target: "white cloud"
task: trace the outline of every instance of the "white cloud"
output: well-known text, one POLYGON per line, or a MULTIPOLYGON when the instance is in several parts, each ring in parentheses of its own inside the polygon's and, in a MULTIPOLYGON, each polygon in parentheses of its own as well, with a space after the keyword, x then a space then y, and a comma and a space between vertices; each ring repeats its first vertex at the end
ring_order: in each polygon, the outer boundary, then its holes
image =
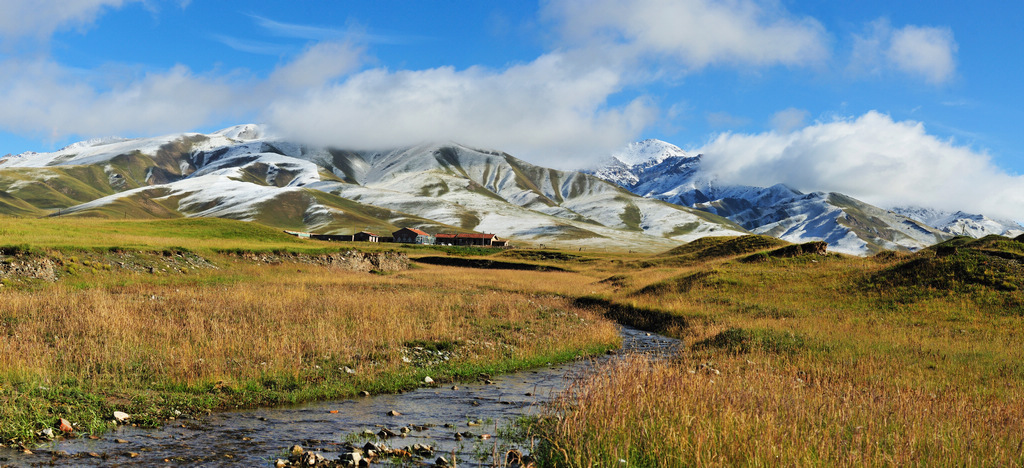
POLYGON ((805 125, 806 121, 810 114, 808 110, 793 108, 788 108, 777 112, 771 118, 770 123, 773 130, 780 133, 787 133, 805 125))
POLYGON ((854 41, 850 69, 857 73, 880 75, 887 70, 895 70, 924 79, 928 83, 936 85, 946 83, 954 77, 956 72, 956 62, 955 57, 958 47, 951 30, 947 28, 929 27, 909 25, 899 29, 893 29, 888 20, 880 19, 868 24, 864 35, 854 35, 854 41))
POLYGON ((921 123, 911 121, 895 122, 887 115, 871 112, 856 118, 815 124, 791 133, 722 134, 697 151, 705 154, 705 167, 720 177, 723 182, 765 186, 783 182, 801 190, 842 192, 879 206, 911 205, 983 213, 1013 219, 1024 219, 1024 176, 1011 175, 994 165, 987 155, 928 134, 921 123))
POLYGON ((953 38, 952 32, 947 28, 906 26, 893 34, 891 46, 886 52, 887 57, 896 67, 905 72, 922 76, 929 83, 938 84, 946 82, 954 75, 955 67, 954 55, 957 50, 957 45, 953 38))
POLYGON ((4 103, 5 111, 0 113, 0 128, 56 140, 72 135, 103 136, 114 134, 143 135, 184 131, 230 119, 250 118, 276 101, 304 95, 310 90, 319 88, 351 71, 360 61, 360 50, 344 43, 320 43, 310 47, 291 61, 281 65, 265 79, 258 79, 236 72, 209 75, 197 74, 183 65, 117 79, 111 74, 100 72, 98 81, 87 79, 94 73, 68 68, 47 60, 8 60, 0 63, 0 102, 4 103))
POLYGON ((9 61, 0 63, 0 101, 5 103, 5 111, 0 114, 0 127, 55 139, 72 135, 100 135, 178 131, 199 126, 226 112, 231 113, 238 104, 236 86, 223 78, 197 76, 182 66, 115 84, 111 88, 102 89, 82 80, 74 71, 49 61, 9 61))
POLYGON ((64 27, 81 27, 91 24, 104 8, 119 8, 124 4, 141 0, 5 0, 0 3, 0 37, 7 39, 22 37, 47 38, 54 32, 64 27))
POLYGON ((291 62, 278 68, 270 75, 269 82, 289 89, 316 87, 350 72, 357 68, 362 59, 362 51, 348 43, 342 42, 321 42, 308 47, 301 55, 291 62))
POLYGON ((730 64, 764 66, 773 65, 808 65, 828 58, 827 36, 823 27, 818 21, 808 17, 798 18, 787 13, 772 3, 747 0, 716 1, 706 0, 596 0, 583 2, 555 0, 546 6, 546 14, 560 23, 566 40, 575 46, 595 46, 609 51, 607 44, 618 44, 637 56, 656 55, 679 60, 685 67, 698 69, 713 64, 730 64))
POLYGON ((274 101, 263 119, 279 133, 314 143, 361 148, 381 148, 432 141, 451 140, 471 145, 502 149, 541 163, 566 168, 580 163, 585 156, 604 154, 632 139, 655 120, 655 111, 645 100, 639 99, 620 107, 607 106, 608 97, 620 90, 620 75, 611 69, 579 67, 574 58, 561 54, 548 54, 528 63, 497 71, 476 66, 462 71, 447 67, 416 71, 367 70, 307 94, 274 101), (556 154, 558 159, 542 160, 556 154))

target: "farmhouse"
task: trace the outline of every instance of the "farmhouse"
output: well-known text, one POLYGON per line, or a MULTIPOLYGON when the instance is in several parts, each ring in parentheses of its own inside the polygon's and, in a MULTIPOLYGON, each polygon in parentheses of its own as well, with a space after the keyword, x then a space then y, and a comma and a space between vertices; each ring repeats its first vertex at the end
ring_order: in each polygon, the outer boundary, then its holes
POLYGON ((352 236, 354 241, 359 242, 379 242, 379 237, 375 234, 370 232, 364 231, 356 233, 352 236))
POLYGON ((456 245, 456 240, 457 234, 439 233, 435 235, 435 245, 456 245))
POLYGON ((455 244, 461 246, 486 246, 488 247, 492 246, 493 242, 497 237, 493 234, 467 233, 460 233, 455 236, 455 244))
POLYGON ((432 236, 423 231, 413 228, 404 228, 392 233, 393 241, 399 243, 422 244, 434 244, 435 242, 434 236, 432 236))

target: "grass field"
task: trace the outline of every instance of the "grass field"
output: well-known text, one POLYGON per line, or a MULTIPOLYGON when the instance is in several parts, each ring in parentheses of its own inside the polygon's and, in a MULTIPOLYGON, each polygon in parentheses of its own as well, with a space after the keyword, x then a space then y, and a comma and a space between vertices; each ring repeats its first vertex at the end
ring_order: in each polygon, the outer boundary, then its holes
MULTIPOLYGON (((0 416, 0 435, 7 444, 33 443, 36 432, 64 418, 78 425, 79 434, 108 430, 113 411, 126 411, 137 424, 158 425, 178 411, 197 416, 211 410, 355 396, 359 391, 392 392, 417 386, 428 375, 441 382, 509 371, 601 352, 620 342, 612 323, 562 297, 496 289, 493 284, 501 279, 464 269, 423 266, 377 274, 342 270, 327 264, 304 261, 340 248, 335 244, 300 240, 256 225, 221 220, 186 220, 143 222, 5 219, 4 238, 16 244, 1 249, 4 264, 52 263, 57 281, 8 275, 0 288, 0 416), (445 351, 434 358, 417 355, 415 347, 445 351), (249 258, 264 252, 281 253, 270 262, 249 258)), ((398 249, 435 255, 444 250, 398 249)), ((532 281, 545 284, 545 273, 536 273, 532 281)), ((383 251, 395 246, 362 246, 383 251)))
POLYGON ((606 303, 659 314, 674 320, 669 332, 686 341, 688 350, 671 360, 657 361, 636 357, 600 370, 568 391, 536 429, 546 441, 544 465, 563 466, 638 466, 737 465, 984 465, 1015 466, 1024 462, 1024 272, 1019 255, 1024 243, 989 237, 979 241, 955 240, 946 245, 964 244, 955 253, 937 254, 938 248, 914 255, 887 254, 871 259, 810 255, 773 259, 743 253, 698 262, 689 251, 683 267, 665 268, 654 266, 621 273, 595 294, 606 303))
POLYGON ((414 262, 409 270, 375 274, 345 271, 299 259, 353 246, 299 240, 256 225, 214 220, 132 221, 34 220, 29 224, 0 218, 6 256, 47 256, 58 265, 58 280, 6 280, 0 294, 0 371, 0 436, 25 440, 60 417, 72 419, 86 431, 103 431, 113 409, 134 413, 143 424, 159 424, 175 410, 197 413, 215 409, 347 396, 365 389, 375 393, 412 387, 427 374, 440 381, 519 368, 605 349, 618 341, 611 319, 684 339, 685 350, 669 360, 630 357, 575 383, 529 430, 543 441, 538 450, 543 466, 842 465, 1024 465, 1024 242, 1004 238, 956 239, 916 254, 884 253, 871 258, 819 255, 759 236, 701 240, 659 255, 524 250, 499 252, 382 245, 364 247, 416 257, 456 257, 448 266, 414 262), (110 262, 109 252, 131 246, 148 259, 193 259, 153 273, 129 271, 110 262), (403 360, 415 346, 445 351, 447 358, 403 360), (246 253, 290 253, 276 262, 252 261, 246 253))

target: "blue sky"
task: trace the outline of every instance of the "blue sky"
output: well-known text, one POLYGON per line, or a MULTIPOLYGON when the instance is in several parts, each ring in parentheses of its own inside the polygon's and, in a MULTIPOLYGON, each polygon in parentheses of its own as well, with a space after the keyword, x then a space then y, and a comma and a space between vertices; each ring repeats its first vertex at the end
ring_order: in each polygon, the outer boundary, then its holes
POLYGON ((1024 55, 1018 54, 1024 2, 883 1, 827 2, 732 0, 614 0, 519 2, 298 1, 6 0, 0 10, 0 154, 53 150, 76 140, 113 135, 132 137, 190 131, 210 131, 239 123, 260 122, 282 137, 353 148, 377 148, 444 139, 503 150, 538 164, 566 168, 591 165, 636 139, 659 138, 705 155, 722 180, 759 185, 783 182, 802 190, 837 190, 883 206, 914 205, 967 210, 1024 220, 1024 133, 1017 130, 1024 117, 1024 55))

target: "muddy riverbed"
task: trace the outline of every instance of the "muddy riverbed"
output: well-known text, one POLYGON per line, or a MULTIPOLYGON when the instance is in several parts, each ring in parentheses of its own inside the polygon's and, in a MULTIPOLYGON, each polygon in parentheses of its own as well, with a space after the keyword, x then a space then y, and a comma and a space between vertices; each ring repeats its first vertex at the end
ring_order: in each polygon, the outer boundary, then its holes
MULTIPOLYGON (((531 443, 507 441, 501 434, 516 418, 541 412, 540 406, 564 388, 570 380, 592 370, 595 362, 617 358, 613 355, 505 375, 493 376, 489 383, 479 382, 418 389, 406 393, 313 403, 292 406, 216 413, 204 418, 176 420, 159 429, 144 429, 122 426, 96 439, 81 438, 55 441, 33 449, 31 455, 10 449, 0 449, 0 466, 272 466, 278 458, 288 459, 288 447, 299 445, 308 451, 315 451, 330 459, 337 458, 345 441, 360 447, 368 441, 398 448, 420 444, 432 446, 435 452, 431 457, 403 462, 410 465, 433 464, 437 456, 455 459, 460 466, 491 466, 495 459, 503 460, 506 452, 513 449, 529 454, 531 443), (384 427, 399 435, 385 440, 365 432, 379 433, 384 427), (402 427, 409 431, 402 436, 402 427)), ((623 348, 618 355, 633 352, 664 354, 673 353, 679 341, 623 327, 623 348)))

